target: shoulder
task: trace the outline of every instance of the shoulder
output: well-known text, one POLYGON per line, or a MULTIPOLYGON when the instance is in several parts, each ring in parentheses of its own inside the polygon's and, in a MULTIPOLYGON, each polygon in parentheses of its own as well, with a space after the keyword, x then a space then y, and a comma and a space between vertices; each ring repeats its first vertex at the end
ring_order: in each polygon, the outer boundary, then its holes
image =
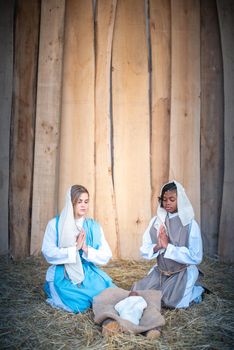
POLYGON ((193 227, 199 229, 200 229, 200 227, 196 220, 194 219, 192 219, 191 224, 190 223, 191 227, 193 227))
POLYGON ((196 220, 194 219, 193 219, 190 224, 190 235, 197 236, 195 235, 200 235, 201 231, 200 233, 200 227, 196 220))
POLYGON ((88 227, 93 230, 102 231, 102 227, 101 227, 100 223, 92 218, 86 218, 86 220, 85 220, 88 227))
POLYGON ((150 230, 152 226, 153 226, 156 219, 156 216, 155 216, 151 218, 149 222, 147 227, 146 228, 144 232, 144 236, 150 235, 149 234, 150 230))
POLYGON ((50 220, 49 221, 46 227, 46 232, 56 230, 56 217, 55 217, 50 220))
POLYGON ((155 216, 151 218, 149 224, 151 227, 155 221, 156 221, 157 217, 158 216, 155 216))
POLYGON ((89 225, 98 226, 100 227, 101 226, 100 223, 92 218, 86 218, 86 220, 89 225))
POLYGON ((47 226, 54 227, 56 223, 56 217, 55 217, 50 220, 49 221, 47 225, 47 226))

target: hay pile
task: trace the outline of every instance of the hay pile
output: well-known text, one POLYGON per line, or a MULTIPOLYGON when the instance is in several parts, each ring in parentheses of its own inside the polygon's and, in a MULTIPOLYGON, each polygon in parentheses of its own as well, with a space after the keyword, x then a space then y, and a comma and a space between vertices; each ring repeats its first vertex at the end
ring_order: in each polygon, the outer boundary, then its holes
MULTIPOLYGON (((94 324, 92 311, 90 310, 84 314, 76 315, 53 309, 45 303, 43 288, 45 273, 48 266, 42 258, 29 258, 20 262, 12 262, 5 257, 0 260, 0 298, 1 302, 0 311, 0 349, 44 349, 48 350, 57 349, 122 349, 126 350, 131 349, 224 349, 234 349, 234 319, 233 314, 234 310, 234 266, 219 264, 216 260, 205 259, 201 266, 205 274, 204 280, 207 287, 212 290, 214 294, 206 294, 204 300, 201 304, 192 306, 189 310, 162 310, 166 320, 166 325, 162 330, 162 337, 158 340, 149 340, 140 335, 136 336, 121 334, 108 339, 102 337, 100 327, 94 324)), ((123 261, 113 261, 105 269, 117 285, 128 290, 132 283, 146 274, 151 265, 145 262, 123 261)))

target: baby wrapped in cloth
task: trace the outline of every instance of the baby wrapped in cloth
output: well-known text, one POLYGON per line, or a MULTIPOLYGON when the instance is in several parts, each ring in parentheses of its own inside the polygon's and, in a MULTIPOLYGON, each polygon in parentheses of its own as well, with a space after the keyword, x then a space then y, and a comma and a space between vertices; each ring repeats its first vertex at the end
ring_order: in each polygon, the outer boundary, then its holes
POLYGON ((161 306, 161 292, 154 290, 137 291, 138 296, 129 296, 129 291, 119 288, 108 288, 95 297, 93 301, 94 320, 98 324, 102 324, 105 320, 109 319, 117 321, 120 327, 121 331, 128 333, 139 334, 164 325, 165 323, 164 317, 160 314, 161 306))

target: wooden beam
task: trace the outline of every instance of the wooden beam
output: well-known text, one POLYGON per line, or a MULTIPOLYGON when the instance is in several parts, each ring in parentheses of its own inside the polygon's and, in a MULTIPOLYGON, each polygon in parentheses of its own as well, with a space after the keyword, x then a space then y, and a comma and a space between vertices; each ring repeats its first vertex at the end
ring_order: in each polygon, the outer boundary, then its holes
POLYGON ((220 30, 223 61, 224 83, 224 175, 223 190, 221 214, 219 232, 219 256, 222 261, 227 262, 234 262, 233 230, 234 224, 233 206, 234 190, 234 119, 233 115, 234 111, 234 97, 233 93, 234 89, 234 47, 233 43, 234 33, 234 3, 230 0, 222 0, 224 1, 217 0, 218 13, 220 26, 220 30))
POLYGON ((93 9, 91 0, 70 0, 66 2, 65 33, 63 71, 62 108, 61 121, 60 163, 59 172, 59 208, 62 209, 67 188, 74 184, 81 184, 88 188, 90 195, 90 216, 93 216, 94 186, 95 175, 94 152, 94 72, 95 68, 94 57, 94 30, 93 9))
POLYGON ((203 237, 204 251, 208 256, 217 256, 218 250, 218 236, 222 197, 224 165, 223 150, 224 152, 224 117, 223 74, 222 56, 216 0, 201 1, 201 229, 203 237))
POLYGON ((152 103, 151 154, 152 201, 151 202, 152 214, 155 214, 158 203, 158 198, 162 185, 168 181, 169 173, 169 157, 170 135, 170 105, 171 101, 170 97, 171 91, 171 11, 170 0, 150 0, 150 6, 149 10, 150 16, 150 31, 152 60, 152 103))
POLYGON ((11 254, 14 259, 22 258, 28 256, 30 251, 31 206, 32 204, 32 186, 33 164, 34 134, 36 106, 36 88, 39 36, 40 2, 36 1, 23 0, 16 2, 15 17, 14 63, 13 101, 11 127, 11 150, 9 208, 10 232, 10 242, 11 254))
POLYGON ((0 1, 0 50, 1 54, 0 65, 0 126, 1 124, 0 133, 0 196, 1 200, 0 221, 0 254, 4 254, 8 252, 8 231, 9 227, 8 222, 8 203, 9 181, 9 170, 10 148, 10 127, 11 113, 12 91, 13 61, 13 29, 14 7, 14 0, 6 0, 4 1, 0 1))
POLYGON ((114 257, 118 257, 118 227, 114 189, 112 175, 112 139, 111 92, 111 61, 113 33, 117 0, 103 0, 97 2, 96 29, 96 54, 95 52, 96 62, 95 89, 95 119, 96 171, 95 186, 96 184, 95 203, 95 216, 100 222, 103 227, 107 240, 110 245, 114 257))
POLYGON ((146 24, 144 4, 144 0, 128 0, 130 1, 119 0, 117 6, 117 14, 114 34, 113 49, 113 129, 114 151, 114 184, 116 196, 117 211, 119 224, 120 246, 120 256, 123 258, 139 258, 139 249, 141 242, 143 233, 151 216, 150 160, 149 107, 149 101, 148 90, 149 86, 148 75, 148 60, 147 45, 146 24))
POLYGON ((60 118, 61 86, 63 42, 65 0, 42 0, 41 7, 40 47, 39 58, 37 96, 35 141, 33 191, 32 218, 31 243, 31 254, 38 254, 40 251, 43 237, 46 225, 49 219, 55 215, 57 211, 58 170, 58 152, 59 140, 60 118))
POLYGON ((170 179, 175 179, 183 184, 194 207, 197 221, 200 221, 200 4, 199 0, 172 0, 171 5, 172 33, 172 68, 171 103, 170 153, 170 179))

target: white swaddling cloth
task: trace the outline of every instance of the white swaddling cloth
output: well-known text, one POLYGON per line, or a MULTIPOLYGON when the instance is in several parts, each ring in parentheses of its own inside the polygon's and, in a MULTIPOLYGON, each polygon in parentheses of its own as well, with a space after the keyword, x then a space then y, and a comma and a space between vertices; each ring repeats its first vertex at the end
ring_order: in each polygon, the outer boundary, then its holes
POLYGON ((114 308, 118 312, 120 317, 131 322, 136 325, 139 325, 139 322, 142 316, 144 310, 147 306, 147 304, 144 298, 140 296, 130 296, 126 298, 117 303, 114 308))
MULTIPOLYGON (((181 184, 174 180, 173 180, 168 183, 174 182, 177 188, 177 207, 178 215, 181 221, 183 226, 185 226, 191 223, 191 222, 194 217, 194 211, 191 203, 187 196, 183 187, 181 184)), ((167 215, 167 211, 159 204, 157 210, 157 218, 154 225, 158 232, 159 234, 159 228, 162 224, 165 228, 165 220, 167 215)), ((162 191, 163 187, 167 184, 164 184, 161 190, 160 195, 161 197, 162 193, 162 191)))
MULTIPOLYGON (((78 228, 75 223, 73 207, 71 200, 71 188, 69 188, 66 195, 65 205, 60 215, 59 220, 58 226, 59 238, 59 247, 65 248, 75 246, 76 242, 76 238, 79 234, 81 228, 78 228)), ((76 258, 76 263, 65 264, 65 268, 68 275, 73 284, 77 284, 81 283, 84 279, 84 273, 82 264, 79 253, 77 253, 76 258)))

